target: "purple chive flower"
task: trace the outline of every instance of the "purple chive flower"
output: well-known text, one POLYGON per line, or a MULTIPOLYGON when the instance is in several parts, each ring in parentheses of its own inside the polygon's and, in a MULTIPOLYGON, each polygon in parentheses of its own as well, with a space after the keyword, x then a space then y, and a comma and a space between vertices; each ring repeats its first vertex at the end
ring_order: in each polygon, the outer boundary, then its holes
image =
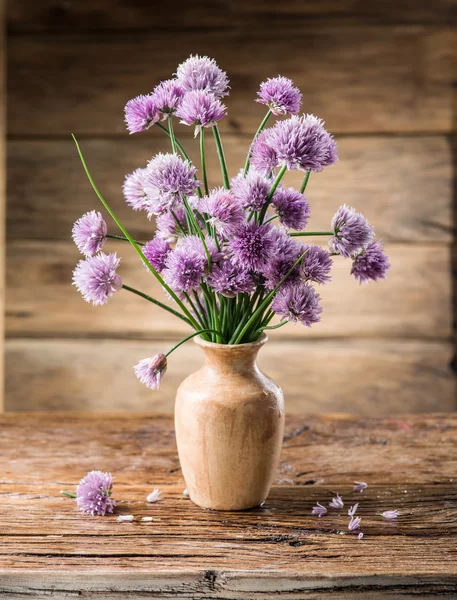
POLYGON ((374 231, 372 227, 364 216, 347 205, 343 205, 338 210, 332 219, 331 225, 334 235, 329 241, 329 246, 332 252, 336 252, 347 258, 352 257, 368 246, 373 239, 374 231))
POLYGON ((395 509, 396 510, 390 510, 382 512, 381 514, 385 519, 392 520, 397 519, 400 514, 400 512, 399 511, 395 509))
POLYGON ((329 506, 333 508, 340 509, 344 507, 344 503, 342 497, 337 493, 336 495, 329 504, 329 506))
POLYGON ((181 105, 175 114, 182 120, 179 122, 190 126, 195 125, 195 137, 199 134, 201 127, 209 127, 213 126, 219 121, 227 115, 226 107, 214 94, 198 90, 187 92, 183 98, 181 105))
POLYGON ((299 112, 302 100, 302 95, 299 89, 295 87, 292 80, 282 76, 279 76, 274 78, 270 78, 260 84, 257 102, 267 105, 273 114, 278 115, 283 115, 288 113, 295 114, 299 112))
POLYGON ((350 531, 354 531, 360 528, 361 520, 362 520, 361 517, 357 517, 351 516, 351 517, 348 524, 348 530, 350 531))
POLYGON ((348 509, 348 516, 352 517, 356 514, 359 504, 360 503, 356 503, 348 509))
POLYGON ((128 130, 131 134, 144 131, 148 129, 159 120, 160 115, 158 111, 153 98, 152 95, 140 95, 126 103, 125 109, 125 122, 128 130))
POLYGON ((123 186, 123 192, 126 203, 134 210, 149 210, 148 198, 145 189, 145 180, 147 169, 139 168, 132 173, 126 176, 123 186))
POLYGON ((209 285, 217 292, 226 297, 234 297, 238 294, 243 293, 251 293, 255 287, 255 283, 249 271, 245 270, 238 265, 233 263, 232 259, 226 259, 219 264, 214 266, 208 280, 209 285))
POLYGON ((358 540, 362 540, 364 536, 363 532, 360 532, 357 537, 358 540))
POLYGON ((175 113, 181 104, 184 95, 184 91, 179 82, 173 79, 169 79, 161 82, 155 87, 152 94, 152 98, 158 112, 162 119, 166 119, 175 113))
POLYGON ((302 250, 308 249, 300 265, 301 275, 305 280, 313 281, 319 284, 327 284, 331 279, 330 273, 333 262, 328 251, 316 245, 303 245, 302 250))
POLYGON ((218 262, 221 258, 221 254, 217 248, 216 244, 213 238, 207 235, 205 237, 205 246, 203 243, 201 238, 196 235, 187 235, 179 239, 177 247, 180 251, 190 254, 196 254, 202 257, 207 261, 207 255, 206 250, 207 248, 211 261, 214 263, 218 262))
POLYGON ((81 253, 87 256, 93 256, 102 249, 106 241, 107 230, 107 226, 100 212, 94 211, 86 213, 74 223, 72 231, 72 238, 81 253))
POLYGON ((159 390, 161 382, 167 370, 167 357, 162 353, 158 353, 151 357, 140 360, 134 367, 135 374, 140 381, 143 384, 150 389, 155 390, 159 390))
POLYGON ((365 482, 360 481, 356 481, 354 482, 355 486, 353 487, 353 491, 356 492, 362 493, 368 486, 369 485, 365 482))
POLYGON ((328 512, 327 508, 322 505, 318 502, 317 501, 317 506, 313 507, 312 511, 312 515, 318 515, 318 517, 324 516, 328 512))
MULTIPOLYGON (((177 248, 169 253, 166 262, 166 267, 163 273, 164 281, 176 292, 188 292, 197 290, 208 268, 208 262, 205 249, 202 242, 198 236, 187 236, 180 239, 177 248)), ((212 239, 206 236, 205 240, 211 259, 216 262, 220 256, 212 239)))
POLYGON ((200 90, 211 93, 220 98, 229 94, 227 90, 229 82, 226 73, 219 68, 214 59, 211 59, 206 56, 191 55, 189 58, 178 66, 176 75, 179 83, 186 92, 189 91, 200 90))
POLYGON ((293 116, 288 119, 278 122, 271 128, 264 130, 253 144, 251 161, 254 166, 264 171, 266 166, 270 169, 280 166, 285 166, 289 169, 320 171, 327 166, 333 165, 338 159, 335 140, 325 129, 323 121, 312 115, 304 115, 301 117, 293 116))
POLYGON ((286 284, 278 290, 271 306, 273 311, 285 319, 295 322, 299 322, 305 326, 310 327, 315 323, 319 322, 322 309, 319 304, 320 298, 319 294, 307 283, 302 282, 286 284))
MULTIPOLYGON (((302 247, 281 228, 274 227, 271 232, 270 236, 274 244, 273 248, 264 267, 261 271, 265 278, 265 286, 269 289, 274 289, 291 270, 298 259, 303 252, 302 247)), ((301 267, 297 266, 292 273, 289 274, 287 280, 288 284, 298 281, 301 267)))
POLYGON ((166 260, 168 256, 172 249, 168 242, 158 237, 156 237, 143 246, 143 253, 149 262, 154 268, 154 269, 160 273, 165 268, 166 260))
POLYGON ((273 180, 252 168, 244 178, 242 170, 231 182, 231 190, 235 198, 239 201, 242 208, 254 211, 262 210, 273 182, 273 180))
POLYGON ((153 210, 156 214, 160 214, 170 207, 181 194, 188 195, 192 194, 199 185, 200 182, 194 179, 196 169, 190 162, 186 161, 174 154, 165 154, 159 153, 148 163, 147 172, 145 178, 145 189, 153 210))
POLYGON ((388 259, 382 247, 382 242, 379 241, 371 243, 358 255, 354 258, 351 273, 361 284, 385 278, 390 266, 388 259))
POLYGON ((94 306, 106 304, 109 297, 122 288, 122 279, 116 272, 120 261, 115 252, 108 255, 102 252, 93 257, 87 257, 85 260, 81 260, 73 271, 73 283, 81 294, 86 302, 91 302, 94 306))
POLYGON ((280 186, 276 191, 272 199, 272 203, 275 208, 280 221, 287 229, 302 230, 307 226, 310 215, 310 207, 304 195, 298 191, 291 187, 287 188, 280 186))
POLYGON ((81 480, 76 489, 76 501, 81 511, 92 514, 92 516, 97 515, 103 516, 109 513, 113 513, 116 503, 111 497, 112 494, 113 480, 111 473, 104 473, 100 471, 91 471, 81 480))
POLYGON ((178 206, 174 208, 173 213, 169 212, 166 212, 158 216, 156 220, 157 230, 157 237, 171 243, 175 243, 179 236, 183 235, 182 231, 187 232, 187 228, 185 210, 183 207, 178 206))
POLYGON ((260 225, 252 221, 239 228, 230 241, 230 246, 233 253, 233 257, 235 262, 248 269, 260 271, 267 261, 269 255, 273 248, 274 243, 271 237, 271 233, 272 229, 270 225, 260 225))
POLYGON ((199 212, 208 216, 210 223, 222 237, 227 238, 239 227, 244 223, 244 212, 229 190, 222 188, 216 188, 210 192, 209 196, 202 198, 197 204, 199 212))

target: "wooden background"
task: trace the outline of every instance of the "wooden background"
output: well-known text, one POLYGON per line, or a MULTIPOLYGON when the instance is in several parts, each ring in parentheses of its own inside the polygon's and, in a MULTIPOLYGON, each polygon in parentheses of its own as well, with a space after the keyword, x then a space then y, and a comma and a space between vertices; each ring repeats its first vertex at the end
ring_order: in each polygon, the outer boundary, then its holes
MULTIPOLYGON (((370 414, 456 409, 455 377, 451 367, 454 333, 452 266, 454 262, 456 184, 457 72, 457 0, 415 1, 297 0, 209 1, 166 3, 125 0, 11 0, 8 9, 8 204, 7 216, 6 403, 7 410, 107 409, 172 410, 174 393, 180 380, 199 365, 202 357, 190 342, 172 357, 162 391, 152 394, 133 378, 132 363, 167 346, 185 332, 180 323, 124 291, 103 308, 87 306, 70 284, 72 270, 79 256, 69 237, 73 221, 85 211, 99 207, 78 162, 69 132, 76 133, 99 187, 136 237, 147 240, 153 235, 149 221, 125 207, 120 190, 124 176, 168 144, 159 131, 129 137, 123 125, 123 106, 130 97, 149 91, 191 53, 209 54, 228 72, 233 93, 227 100, 230 114, 222 126, 230 173, 235 174, 242 162, 249 141, 265 111, 254 100, 260 81, 279 73, 291 77, 304 93, 303 110, 324 117, 329 130, 337 135, 340 152, 339 165, 311 177, 307 195, 313 208, 311 228, 326 228, 333 213, 344 201, 362 211, 376 226, 377 235, 384 240, 393 266, 387 281, 360 288, 349 275, 349 263, 336 260, 334 283, 323 291, 324 321, 310 330, 291 326, 272 333, 270 343, 262 350, 260 365, 284 387, 289 412, 349 411, 370 414)), ((121 246, 124 281, 150 293, 161 293, 127 247, 121 246)), ((179 126, 179 137, 196 152, 189 129, 179 126)), ((211 159, 210 180, 218 182, 217 163, 211 159)))

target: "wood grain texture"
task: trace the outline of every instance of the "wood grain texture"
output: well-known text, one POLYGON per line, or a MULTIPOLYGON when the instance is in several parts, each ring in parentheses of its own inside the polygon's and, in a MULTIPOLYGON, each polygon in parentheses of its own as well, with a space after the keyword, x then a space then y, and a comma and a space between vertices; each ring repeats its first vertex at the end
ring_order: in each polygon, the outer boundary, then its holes
POLYGON ((303 92, 303 109, 324 118, 331 132, 449 132, 455 129, 454 89, 456 30, 421 27, 346 27, 317 25, 307 29, 299 25, 296 30, 260 32, 188 32, 179 34, 179 43, 170 43, 169 34, 126 33, 118 37, 102 34, 96 36, 68 35, 13 36, 9 40, 9 133, 15 135, 67 135, 71 133, 97 135, 124 132, 123 108, 127 100, 139 93, 147 93, 155 83, 170 76, 180 62, 192 53, 208 54, 214 57, 229 74, 233 93, 227 102, 230 115, 221 125, 223 129, 253 134, 265 112, 254 101, 260 82, 275 73, 291 76, 303 92), (245 60, 260 55, 261 61, 245 60), (34 119, 29 119, 32 104, 34 119))
POLYGON ((6 50, 5 27, 6 20, 5 11, 5 3, 0 2, 0 413, 3 409, 4 405, 4 333, 5 325, 4 321, 5 299, 5 233, 6 211, 6 96, 6 50))
POLYGON ((359 419, 349 416, 298 416, 288 418, 277 482, 263 507, 238 513, 203 511, 182 497, 183 482, 177 457, 171 417, 123 414, 82 415, 77 413, 45 414, 3 415, 0 420, 0 489, 3 510, 0 514, 0 593, 6 597, 65 598, 78 593, 87 598, 205 598, 232 600, 286 598, 408 598, 455 598, 457 571, 455 558, 457 531, 455 524, 457 495, 455 483, 457 416, 439 414, 380 419, 359 419), (81 476, 95 466, 115 473, 115 496, 119 503, 118 514, 135 514, 135 523, 117 523, 114 516, 93 519, 78 512, 73 501, 58 494, 61 488, 72 490, 81 476), (346 530, 348 518, 343 509, 320 519, 309 514, 317 501, 327 503, 337 489, 348 505, 358 501, 365 538, 360 542, 346 530), (151 507, 144 499, 155 484, 164 491, 164 501, 151 507), (396 522, 386 522, 376 513, 393 508, 402 514, 396 522), (370 485, 362 495, 352 492, 353 480, 364 480, 370 485), (142 516, 153 516, 153 522, 141 522, 142 516))
MULTIPOLYGON (((307 193, 313 211, 309 228, 326 229, 337 207, 344 203, 359 208, 376 226, 377 236, 387 241, 432 242, 450 242, 452 237, 453 156, 449 140, 442 136, 406 137, 344 137, 338 140, 340 161, 334 166, 310 177, 307 193)), ((11 140, 8 145, 8 239, 68 239, 73 222, 83 213, 101 206, 84 174, 72 140, 63 141, 11 140)), ((141 214, 135 213, 125 204, 121 190, 125 175, 147 162, 155 153, 169 149, 168 140, 162 132, 155 130, 143 136, 131 137, 125 134, 124 139, 81 140, 81 146, 97 184, 134 238, 148 240, 151 236, 151 223, 141 214)), ((223 140, 230 175, 235 175, 244 162, 249 141, 245 136, 229 135, 223 140)), ((212 141, 208 137, 208 176, 211 185, 221 185, 220 169, 212 141)), ((199 165, 198 143, 186 136, 182 141, 195 163, 199 165)), ((300 186, 302 179, 301 172, 289 172, 286 178, 287 184, 300 186)))
MULTIPOLYGON (((272 332, 269 341, 259 354, 259 367, 283 388, 287 413, 315 412, 322 413, 333 411, 373 415, 392 415, 404 410, 414 413, 426 412, 438 408, 443 411, 456 411, 455 376, 449 366, 452 354, 452 345, 444 343, 367 340, 291 341, 279 340, 279 332, 272 332)), ((135 378, 132 366, 141 359, 168 348, 171 344, 165 341, 150 342, 99 340, 7 340, 6 351, 7 376, 6 383, 7 410, 30 411, 87 410, 91 411, 118 410, 134 411, 151 410, 173 413, 175 392, 183 379, 203 365, 203 356, 192 342, 181 347, 170 357, 168 370, 160 391, 152 393, 135 378)))
POLYGON ((405 0, 398 1, 390 0, 380 3, 373 0, 309 0, 305 2, 298 0, 291 0, 286 3, 279 3, 274 0, 252 0, 245 2, 238 0, 194 0, 191 7, 185 2, 174 3, 173 8, 164 3, 156 3, 152 12, 149 5, 141 0, 94 0, 90 2, 68 3, 61 0, 16 0, 8 3, 8 28, 10 33, 25 32, 92 30, 153 30, 217 28, 225 29, 229 28, 266 27, 274 20, 275 25, 290 26, 298 23, 306 28, 320 21, 344 24, 380 23, 385 24, 457 24, 457 3, 453 0, 436 0, 433 5, 428 2, 405 0), (174 18, 179 10, 179 24, 174 18))
MULTIPOLYGON (((385 247, 393 266, 387 280, 361 287, 349 273, 351 264, 341 258, 334 261, 333 282, 319 289, 324 310, 322 322, 309 329, 297 326, 288 326, 284 335, 296 338, 367 336, 437 339, 451 337, 451 307, 450 248, 444 245, 391 244, 385 247)), ((8 245, 7 278, 7 335, 12 336, 66 336, 159 338, 176 336, 187 330, 185 323, 154 305, 124 290, 114 296, 105 307, 94 307, 84 302, 71 283, 71 272, 80 257, 75 246, 69 242, 13 241, 8 245)), ((110 251, 116 250, 123 257, 119 272, 125 283, 164 301, 164 295, 156 281, 145 269, 127 243, 115 242, 104 247, 110 251)))

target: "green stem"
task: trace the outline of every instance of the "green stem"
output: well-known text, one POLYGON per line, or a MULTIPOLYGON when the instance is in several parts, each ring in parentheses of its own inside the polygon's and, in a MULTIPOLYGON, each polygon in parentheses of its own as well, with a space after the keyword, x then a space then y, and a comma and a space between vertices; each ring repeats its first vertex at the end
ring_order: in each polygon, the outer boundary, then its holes
POLYGON ((60 492, 61 494, 69 497, 74 499, 75 498, 77 497, 76 494, 68 492, 61 490, 60 492))
POLYGON ((267 196, 266 201, 260 213, 259 218, 259 222, 262 224, 266 214, 268 207, 273 196, 287 169, 285 164, 280 170, 273 183, 267 196))
POLYGON ((264 224, 268 224, 269 223, 275 219, 278 218, 278 215, 275 215, 271 217, 266 221, 265 222, 264 224))
POLYGON ((209 192, 208 189, 208 185, 206 167, 205 153, 204 144, 204 127, 201 127, 200 132, 200 150, 203 181, 205 193, 207 196, 209 192))
POLYGON ((312 170, 308 170, 304 178, 302 185, 300 189, 300 192, 303 194, 307 186, 311 171, 312 170))
POLYGON ((74 134, 71 135, 76 145, 79 156, 87 176, 96 194, 108 212, 135 250, 143 262, 173 299, 178 305, 191 322, 194 328, 198 330, 198 324, 186 307, 175 293, 166 283, 157 271, 153 267, 146 258, 140 248, 120 222, 112 210, 99 191, 89 171, 81 150, 74 134))
POLYGON ((302 253, 292 267, 273 290, 271 291, 252 315, 244 327, 238 335, 234 343, 234 344, 238 344, 243 338, 244 334, 248 331, 251 325, 255 322, 257 318, 269 304, 272 300, 277 291, 280 287, 302 260, 305 255, 308 251, 308 249, 302 253))
MULTIPOLYGON (((129 242, 128 238, 124 237, 125 236, 120 236, 109 234, 107 234, 106 237, 112 239, 120 240, 129 242)), ((140 246, 144 246, 146 244, 135 240, 134 240, 136 244, 140 246)))
POLYGON ((245 164, 244 173, 244 177, 246 177, 250 167, 250 161, 252 149, 254 143, 256 139, 260 134, 264 128, 272 113, 271 109, 266 114, 259 127, 251 143, 246 160, 245 164))
POLYGON ((230 189, 229 180, 227 170, 226 162, 223 149, 222 143, 217 125, 214 125, 212 128, 217 150, 218 155, 223 179, 225 189, 230 189))
POLYGON ((177 146, 172 122, 172 118, 171 115, 168 119, 168 127, 173 154, 177 154, 177 146))
POLYGON ((334 232, 330 231, 332 232, 295 232, 289 233, 289 235, 294 237, 309 236, 333 236, 334 232))
POLYGON ((270 326, 264 326, 257 330, 260 334, 263 331, 268 330, 272 330, 277 329, 281 327, 289 322, 288 320, 284 320, 286 321, 282 321, 278 324, 270 326))
POLYGON ((184 321, 188 324, 192 326, 192 324, 190 320, 175 310, 159 301, 148 295, 127 285, 123 284, 122 288, 141 297, 156 305, 165 310, 184 321))
POLYGON ((179 342, 168 351, 165 354, 166 358, 167 357, 178 348, 183 344, 194 337, 201 334, 211 332, 216 333, 220 333, 212 329, 203 329, 198 331, 194 332, 179 342))

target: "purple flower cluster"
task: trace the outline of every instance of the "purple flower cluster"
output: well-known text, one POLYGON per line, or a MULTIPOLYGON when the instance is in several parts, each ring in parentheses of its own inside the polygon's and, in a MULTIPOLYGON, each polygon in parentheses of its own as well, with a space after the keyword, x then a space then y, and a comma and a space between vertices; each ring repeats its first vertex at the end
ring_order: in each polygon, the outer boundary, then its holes
POLYGON ((285 77, 279 76, 274 78, 270 78, 261 83, 257 101, 268 106, 273 114, 278 115, 289 114, 295 114, 299 112, 302 100, 302 95, 299 89, 294 86, 293 81, 285 77))
POLYGON ((209 127, 213 126, 219 121, 227 115, 226 108, 214 94, 198 90, 186 92, 180 107, 176 112, 177 116, 181 119, 181 123, 190 126, 195 125, 195 137, 200 131, 201 127, 209 127))
POLYGON ((166 372, 167 368, 167 359, 165 355, 161 353, 159 353, 148 358, 143 359, 134 366, 134 371, 138 379, 148 388, 154 390, 159 390, 162 379, 166 372))
POLYGON ((278 122, 271 128, 264 130, 254 143, 252 149, 251 163, 260 171, 267 173, 280 166, 285 166, 290 170, 296 169, 305 171, 309 170, 319 172, 325 167, 335 164, 338 158, 335 140, 325 129, 322 121, 313 115, 304 115, 301 117, 293 116, 288 119, 278 122))
POLYGON ((184 94, 184 91, 180 84, 175 80, 171 79, 162 82, 155 87, 152 94, 152 100, 156 108, 158 114, 162 120, 167 119, 177 112, 182 102, 184 94))
POLYGON ((116 271, 120 263, 120 260, 115 253, 107 255, 101 252, 95 256, 89 257, 80 261, 73 272, 73 283, 81 294, 86 302, 90 302, 95 306, 106 304, 109 297, 122 288, 122 280, 116 271))
POLYGON ((334 234, 329 243, 331 251, 342 255, 343 257, 350 258, 368 246, 373 239, 374 231, 370 224, 364 216, 346 205, 342 205, 332 219, 331 226, 334 234))
POLYGON ((198 90, 211 93, 218 98, 228 95, 228 87, 229 82, 226 73, 219 68, 214 59, 211 59, 205 56, 201 57, 195 54, 178 66, 176 76, 179 83, 186 92, 198 90))
POLYGON ((128 102, 125 107, 125 121, 128 130, 131 134, 144 131, 148 129, 159 120, 160 116, 153 97, 150 93, 149 95, 140 95, 128 102))
POLYGON ((239 202, 237 202, 231 192, 222 188, 217 188, 212 190, 209 196, 205 197, 197 204, 199 212, 207 216, 209 224, 220 234, 222 238, 227 239, 244 223, 245 215, 239 202))
POLYGON ((143 246, 143 254, 156 271, 161 272, 164 270, 167 258, 172 249, 168 242, 158 237, 156 237, 143 246))
POLYGON ((93 256, 101 250, 106 242, 107 226, 101 214, 96 211, 92 211, 85 214, 73 224, 72 236, 75 243, 81 253, 87 256, 93 256))
POLYGON ((250 293, 254 291, 255 287, 255 283, 252 275, 249 270, 241 268, 230 259, 225 259, 219 264, 214 266, 208 280, 209 285, 217 292, 228 298, 232 298, 241 293, 250 293))
POLYGON ((253 169, 251 169, 245 177, 241 171, 238 176, 232 179, 231 184, 231 190, 234 196, 239 202, 242 208, 252 211, 256 211, 261 210, 264 205, 273 182, 272 179, 253 169))
POLYGON ((81 511, 91 514, 92 516, 97 515, 102 516, 113 513, 117 503, 112 498, 113 478, 111 473, 104 473, 100 471, 90 471, 79 483, 76 490, 76 501, 81 511))
POLYGON ((274 242, 271 236, 272 227, 268 225, 260 225, 252 221, 238 228, 237 235, 232 238, 230 242, 230 248, 233 254, 234 261, 242 267, 255 271, 261 271, 267 263, 270 252, 273 250, 274 242))
POLYGON ((276 190, 272 199, 272 203, 276 210, 280 222, 287 228, 299 231, 305 229, 310 216, 310 207, 306 199, 303 194, 291 187, 287 188, 280 186, 276 190))
POLYGON ((370 281, 376 281, 385 278, 390 266, 388 259, 382 247, 382 243, 378 241, 371 243, 354 258, 351 273, 360 283, 367 283, 370 281))
POLYGON ((320 316, 322 309, 319 303, 320 299, 319 295, 309 283, 304 282, 300 282, 292 285, 285 285, 280 288, 275 297, 272 304, 272 310, 285 319, 295 322, 299 322, 308 327, 320 321, 320 316))

